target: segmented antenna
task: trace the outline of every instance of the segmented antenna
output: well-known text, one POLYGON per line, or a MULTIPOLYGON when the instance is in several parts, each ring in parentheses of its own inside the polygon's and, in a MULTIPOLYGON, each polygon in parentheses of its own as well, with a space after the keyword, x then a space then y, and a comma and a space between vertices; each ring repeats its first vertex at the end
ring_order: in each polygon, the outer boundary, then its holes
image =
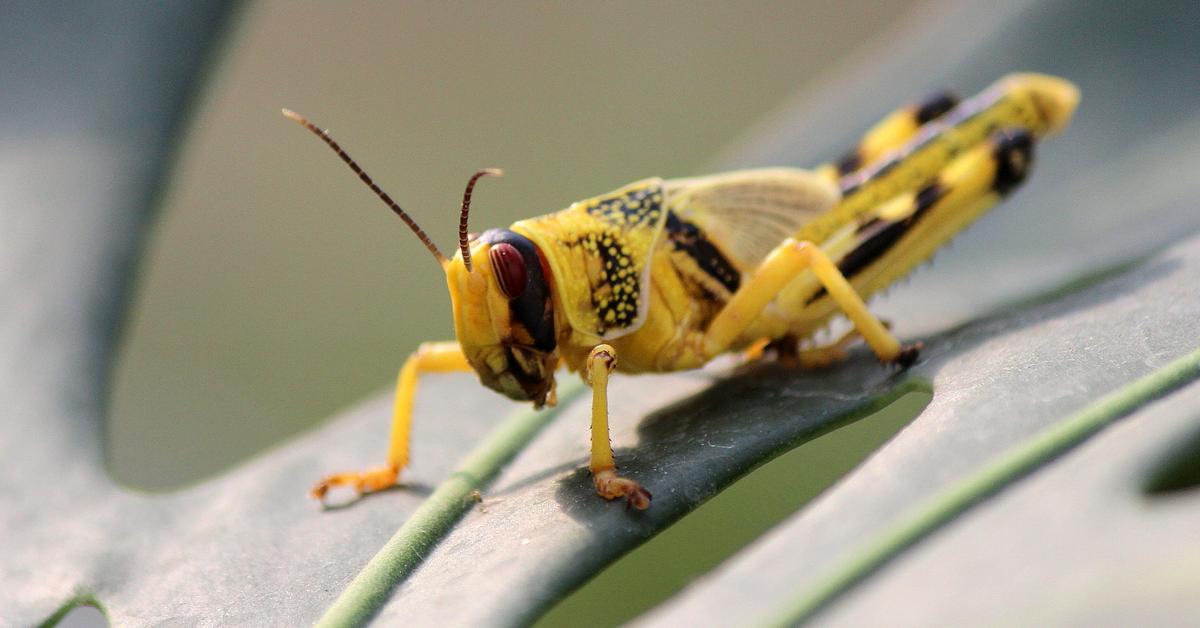
POLYGON ((331 148, 386 205, 404 221, 443 267, 450 261, 437 247, 415 221, 385 192, 376 184, 373 180, 324 129, 319 128, 303 116, 291 110, 284 108, 281 113, 286 117, 300 124, 318 136, 331 148))
POLYGON ((472 265, 468 237, 468 217, 471 198, 477 180, 486 175, 497 176, 503 176, 503 170, 495 168, 489 168, 477 172, 469 179, 464 193, 460 217, 459 234, 459 244, 464 264, 469 273, 472 269, 472 265))

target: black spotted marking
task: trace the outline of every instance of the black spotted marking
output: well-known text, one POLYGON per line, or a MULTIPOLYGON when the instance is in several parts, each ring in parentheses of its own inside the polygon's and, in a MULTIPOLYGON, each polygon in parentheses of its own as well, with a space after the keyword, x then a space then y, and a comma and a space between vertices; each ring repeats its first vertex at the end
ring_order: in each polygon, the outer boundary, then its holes
POLYGON ((609 224, 626 228, 640 226, 655 225, 662 216, 662 205, 663 197, 661 187, 656 185, 639 187, 617 194, 596 199, 585 209, 589 214, 609 224))
POLYGON ((589 233, 572 242, 567 242, 568 246, 582 246, 588 254, 599 259, 601 263, 599 277, 592 282, 591 299, 600 323, 600 328, 595 332, 601 335, 614 328, 625 328, 634 324, 637 320, 641 295, 641 280, 633 262, 632 253, 622 240, 619 231, 615 228, 599 232, 589 233))
POLYGON ((587 213, 609 228, 589 233, 567 244, 571 246, 582 246, 590 256, 600 261, 600 275, 593 279, 590 295, 599 323, 596 333, 602 335, 611 330, 631 327, 638 321, 641 303, 641 278, 634 263, 634 254, 627 243, 623 234, 635 229, 656 229, 664 215, 662 186, 656 185, 640 185, 589 201, 584 208, 587 213))
POLYGON ((525 266, 525 281, 524 288, 517 292, 518 296, 509 300, 510 316, 513 325, 520 325, 533 341, 532 347, 540 351, 549 352, 556 348, 556 340, 550 282, 541 259, 541 255, 536 245, 527 238, 512 231, 499 229, 491 229, 480 235, 480 240, 494 246, 502 243, 510 245, 520 254, 525 266))
POLYGON ((665 227, 666 233, 675 250, 680 251, 688 255, 704 273, 713 278, 730 292, 736 292, 740 286, 741 274, 722 252, 708 240, 703 230, 691 223, 680 219, 674 212, 668 211, 665 227))
MULTIPOLYGON (((874 218, 866 222, 858 228, 857 234, 863 238, 862 242, 838 262, 838 268, 846 279, 850 279, 881 257, 898 242, 903 235, 912 229, 934 204, 944 196, 945 190, 935 182, 921 189, 915 197, 914 210, 902 220, 886 220, 874 218)), ((810 305, 828 293, 822 286, 805 304, 810 305)))
POLYGON ((955 94, 948 91, 943 91, 931 95, 925 98, 917 107, 915 114, 915 119, 918 125, 923 125, 942 116, 951 110, 959 104, 962 100, 955 94))
POLYGON ((991 137, 995 145, 992 153, 996 163, 996 172, 992 187, 999 195, 1006 196, 1024 182, 1032 165, 1033 159, 1033 139, 1028 131, 1021 129, 1005 129, 991 137))

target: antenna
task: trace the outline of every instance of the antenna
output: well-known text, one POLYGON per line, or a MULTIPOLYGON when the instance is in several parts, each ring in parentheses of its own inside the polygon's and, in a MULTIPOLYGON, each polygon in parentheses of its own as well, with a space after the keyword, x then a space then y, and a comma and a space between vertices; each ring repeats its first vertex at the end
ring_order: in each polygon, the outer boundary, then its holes
MULTIPOLYGON (((370 177, 329 134, 327 130, 319 128, 303 116, 291 110, 284 108, 281 113, 286 117, 305 127, 323 140, 393 212, 403 220, 443 267, 447 265, 449 261, 414 220, 385 192, 370 177)), ((467 191, 467 197, 464 201, 463 220, 465 225, 466 213, 466 203, 470 195, 470 185, 467 191)))
POLYGON ((471 198, 476 183, 481 177, 489 175, 498 177, 503 175, 503 170, 495 168, 491 168, 478 171, 469 179, 464 193, 460 217, 459 234, 459 244, 465 266, 468 272, 472 272, 472 265, 468 237, 468 217, 471 198))

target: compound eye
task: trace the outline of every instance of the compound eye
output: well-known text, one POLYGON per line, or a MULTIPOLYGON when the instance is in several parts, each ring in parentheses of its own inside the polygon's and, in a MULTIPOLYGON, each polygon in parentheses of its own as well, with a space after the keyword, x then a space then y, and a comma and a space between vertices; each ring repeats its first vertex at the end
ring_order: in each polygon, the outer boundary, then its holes
POLYGON ((514 299, 521 295, 526 286, 527 270, 524 260, 519 251, 509 243, 501 242, 489 248, 489 258, 500 288, 504 295, 510 299, 514 299))

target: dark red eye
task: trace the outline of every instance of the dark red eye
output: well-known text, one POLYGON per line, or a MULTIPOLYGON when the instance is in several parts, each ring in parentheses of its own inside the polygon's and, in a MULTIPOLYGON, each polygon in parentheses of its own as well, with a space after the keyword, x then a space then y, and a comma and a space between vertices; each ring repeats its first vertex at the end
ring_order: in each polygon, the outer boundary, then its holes
POLYGON ((501 291, 510 299, 517 298, 525 289, 527 274, 526 265, 519 251, 509 243, 502 242, 492 246, 489 251, 489 258, 501 291))

